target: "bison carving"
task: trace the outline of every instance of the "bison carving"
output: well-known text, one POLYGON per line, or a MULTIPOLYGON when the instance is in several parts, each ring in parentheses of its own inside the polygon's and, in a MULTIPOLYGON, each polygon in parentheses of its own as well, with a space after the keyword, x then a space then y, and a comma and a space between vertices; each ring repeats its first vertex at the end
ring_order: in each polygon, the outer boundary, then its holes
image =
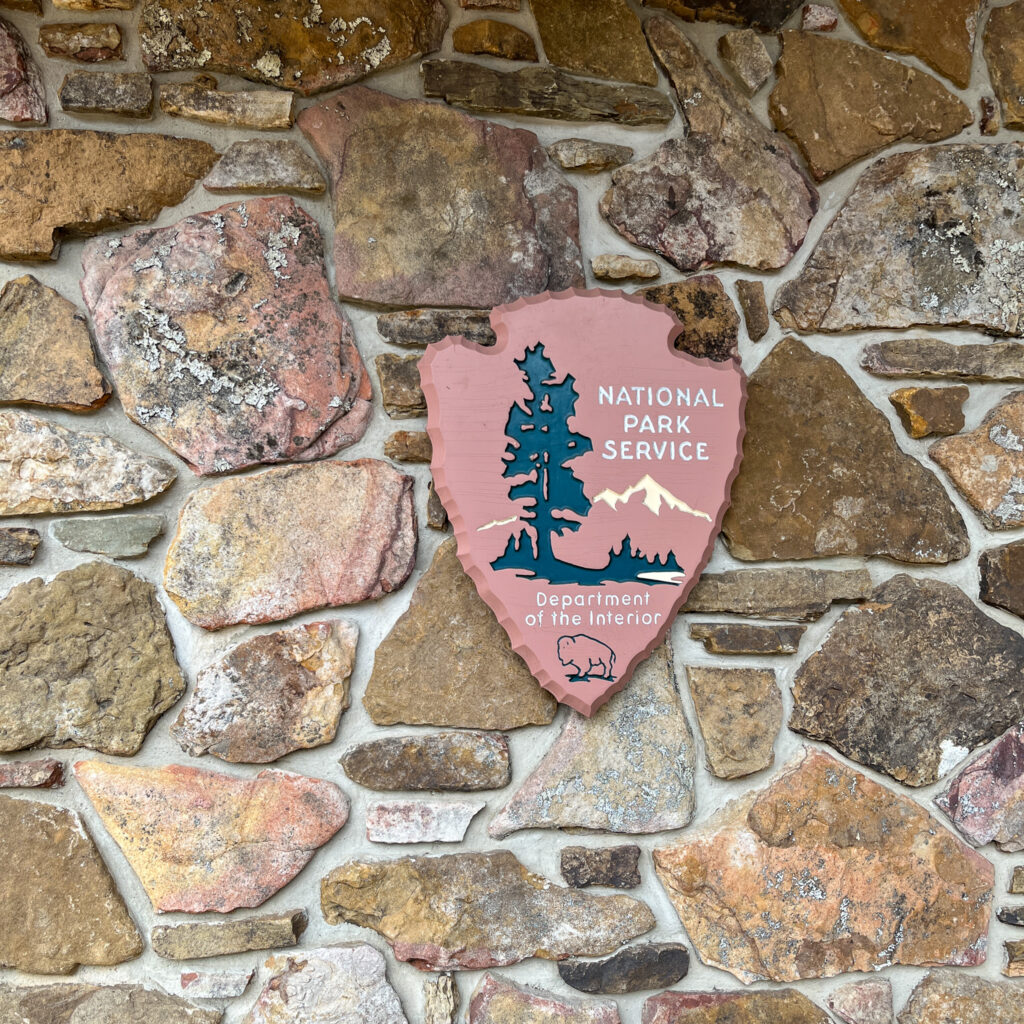
POLYGON ((561 636, 557 642, 557 653, 561 664, 572 672, 568 676, 569 681, 585 681, 593 679, 614 680, 615 653, 611 648, 602 642, 584 634, 561 636))

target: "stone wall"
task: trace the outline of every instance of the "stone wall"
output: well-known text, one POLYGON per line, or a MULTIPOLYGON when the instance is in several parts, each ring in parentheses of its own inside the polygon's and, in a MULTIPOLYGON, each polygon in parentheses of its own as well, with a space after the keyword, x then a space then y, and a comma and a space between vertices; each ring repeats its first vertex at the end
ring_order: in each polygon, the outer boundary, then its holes
POLYGON ((10 0, 0 114, 18 120, 0 139, 0 504, 0 786, 0 997, 0 1021, 169 1021, 543 1021, 666 1021, 889 1022, 888 982, 900 1024, 1020 1021, 1020 984, 1002 976, 1024 937, 1010 882, 1022 848, 1023 566, 1014 546, 1024 522, 1021 399, 1021 124, 1023 4, 842 2, 837 12, 780 2, 624 4, 557 0, 466 11, 452 2, 306 3, 43 4, 10 0), (581 284, 648 288, 681 317, 688 350, 722 360, 737 351, 751 382, 745 460, 714 557, 665 646, 593 720, 556 707, 531 679, 459 567, 428 490, 416 347, 452 331, 490 341, 481 315, 402 315, 404 308, 478 307, 581 284), (146 118, 147 80, 101 81, 78 74, 150 68, 162 98, 146 118), (622 282, 595 278, 591 261, 604 255, 647 261, 622 282), (599 142, 603 170, 563 169, 581 156, 571 137, 599 142), (83 35, 39 26, 117 23, 83 35), (762 34, 710 20, 724 11, 762 34), (485 16, 523 32, 472 26, 485 16), (590 962, 626 948, 614 969, 590 962))

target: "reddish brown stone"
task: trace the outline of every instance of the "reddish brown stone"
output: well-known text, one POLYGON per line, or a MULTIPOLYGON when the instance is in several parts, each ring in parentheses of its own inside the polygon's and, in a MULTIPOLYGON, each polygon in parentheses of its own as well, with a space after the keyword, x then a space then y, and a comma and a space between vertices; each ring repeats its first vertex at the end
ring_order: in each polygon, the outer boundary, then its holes
POLYGON ((49 757, 34 761, 14 761, 0 764, 0 789, 13 788, 54 788, 64 786, 64 763, 49 757))
POLYGON ((386 457, 399 461, 414 463, 430 463, 432 456, 432 449, 429 437, 425 431, 407 431, 403 430, 394 432, 384 441, 384 453, 386 457))
POLYGON ((708 21, 749 26, 762 33, 777 31, 799 5, 800 0, 642 0, 646 5, 666 9, 687 21, 708 21))
POLYGON ((38 67, 21 35, 15 27, 5 19, 0 18, 0 120, 16 123, 40 125, 46 123, 48 118, 43 81, 38 67))
POLYGON ((535 43, 530 35, 516 26, 493 19, 479 19, 460 26, 452 32, 452 44, 455 51, 461 53, 487 55, 513 60, 536 62, 538 57, 535 43))
POLYGON ((1006 610, 1024 619, 1024 541, 1017 541, 1004 546, 983 551, 979 559, 980 579, 980 597, 983 602, 1006 610))
POLYGON ((738 357, 738 342, 739 316, 720 279, 714 275, 698 275, 681 281, 645 288, 640 293, 649 301, 664 305, 676 315, 682 324, 682 329, 674 342, 675 347, 697 357, 721 361, 738 357))
POLYGON ((918 439, 932 434, 949 435, 958 433, 964 426, 963 404, 969 396, 969 389, 965 386, 944 388, 905 387, 891 393, 888 397, 908 434, 913 438, 918 439))

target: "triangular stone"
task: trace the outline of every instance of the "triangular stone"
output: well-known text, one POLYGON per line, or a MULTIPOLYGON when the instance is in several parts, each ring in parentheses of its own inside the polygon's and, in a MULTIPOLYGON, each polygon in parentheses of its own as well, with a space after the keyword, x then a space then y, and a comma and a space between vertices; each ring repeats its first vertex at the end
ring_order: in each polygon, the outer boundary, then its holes
POLYGON ((498 838, 528 828, 584 828, 630 834, 650 833, 681 828, 689 823, 694 811, 694 739, 676 687, 670 650, 667 645, 656 649, 635 671, 630 683, 589 719, 572 710, 563 731, 537 767, 489 825, 488 834, 498 838))

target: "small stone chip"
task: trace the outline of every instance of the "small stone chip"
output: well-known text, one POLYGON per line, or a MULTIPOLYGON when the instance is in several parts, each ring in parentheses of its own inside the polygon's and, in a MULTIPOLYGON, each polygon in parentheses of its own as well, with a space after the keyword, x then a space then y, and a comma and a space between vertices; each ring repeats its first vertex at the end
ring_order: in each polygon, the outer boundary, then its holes
POLYGON ((122 39, 120 29, 115 23, 52 23, 39 28, 39 43, 47 56, 76 60, 84 62, 98 62, 122 59, 122 39))
POLYGON ((402 356, 392 353, 385 353, 375 357, 375 363, 380 383, 382 404, 390 417, 400 419, 415 417, 426 414, 426 401, 421 386, 418 364, 419 355, 402 356))
POLYGON ((35 529, 20 527, 0 527, 0 565, 9 566, 27 566, 33 562, 40 542, 40 533, 35 529))
POLYGON ((689 632, 691 639, 701 641, 708 652, 716 654, 741 655, 792 654, 797 652, 799 643, 806 627, 793 625, 777 626, 757 625, 742 623, 691 623, 689 632))
POLYGON ((1024 977, 1024 940, 1013 940, 1004 942, 1006 957, 1006 962, 1003 968, 1003 974, 1012 978, 1024 977))
POLYGON ((748 335, 753 342, 761 341, 772 325, 766 301, 763 282, 758 280, 738 280, 736 284, 737 294, 746 323, 748 335))
POLYGON ((176 924, 154 926, 149 939, 155 953, 164 959, 182 960, 203 958, 276 948, 294 947, 307 926, 307 915, 303 909, 240 918, 192 921, 176 924))
POLYGON ((459 990, 452 974, 448 972, 424 983, 424 999, 423 1024, 455 1024, 460 1002, 459 990))
POLYGON ((538 57, 535 43, 530 35, 515 25, 493 19, 479 19, 459 26, 452 32, 452 44, 455 51, 459 53, 485 55, 520 61, 537 62, 538 57))
POLYGON ((30 761, 14 761, 0 764, 0 789, 15 788, 58 788, 64 786, 64 763, 51 757, 30 761))
POLYGON ((965 385, 945 388, 907 387, 898 389, 890 394, 889 398, 909 436, 918 439, 933 434, 946 436, 958 433, 964 426, 963 404, 969 396, 969 390, 965 385))
POLYGON ((384 453, 386 457, 399 461, 430 464, 432 457, 432 448, 429 436, 425 431, 407 431, 403 430, 394 432, 384 441, 384 453))
POLYGON ((449 524, 447 513, 442 504, 432 481, 428 485, 428 494, 425 513, 425 518, 428 526, 436 531, 447 531, 449 524))
POLYGON ((660 267, 654 259, 636 259, 627 255, 603 253, 592 258, 591 265, 594 276, 600 280, 615 281, 634 279, 652 280, 660 276, 660 267))
POLYGON ((613 847, 595 848, 576 846, 565 847, 561 852, 561 874, 566 883, 575 888, 583 888, 596 885, 615 888, 634 889, 642 883, 638 865, 641 850, 638 846, 631 844, 613 847))
POLYGON ((813 3, 804 5, 802 9, 802 17, 801 26, 804 31, 833 32, 838 26, 838 16, 834 8, 826 5, 813 3))
POLYGON ((773 62, 761 38, 752 29, 740 29, 727 32, 718 39, 719 56, 741 84, 748 95, 752 95, 760 89, 772 74, 773 62))
POLYGON ((982 136, 990 137, 997 135, 1001 127, 1001 121, 1000 108, 992 97, 984 96, 979 100, 980 118, 980 131, 982 136))
POLYGON ((555 142, 547 147, 548 154, 563 170, 590 173, 613 169, 626 163, 632 159, 633 151, 631 147, 600 142, 579 138, 569 138, 555 142))
POLYGON ((65 77, 58 93, 62 109, 67 112, 112 115, 136 118, 147 118, 151 116, 153 100, 152 79, 147 73, 131 72, 82 71, 70 71, 65 77))
POLYGON ((997 913, 998 920, 1005 924, 1017 927, 1024 927, 1024 906, 1016 906, 1014 907, 1004 907, 999 909, 997 913))
POLYGON ((687 975, 689 967, 689 953, 684 945, 677 943, 643 943, 628 946, 602 961, 566 960, 558 964, 558 972, 563 982, 575 989, 592 994, 621 995, 645 990, 670 987, 687 975))
POLYGON ((1024 895, 1024 866, 1015 866, 1013 870, 1010 886, 1008 892, 1013 895, 1024 895))

